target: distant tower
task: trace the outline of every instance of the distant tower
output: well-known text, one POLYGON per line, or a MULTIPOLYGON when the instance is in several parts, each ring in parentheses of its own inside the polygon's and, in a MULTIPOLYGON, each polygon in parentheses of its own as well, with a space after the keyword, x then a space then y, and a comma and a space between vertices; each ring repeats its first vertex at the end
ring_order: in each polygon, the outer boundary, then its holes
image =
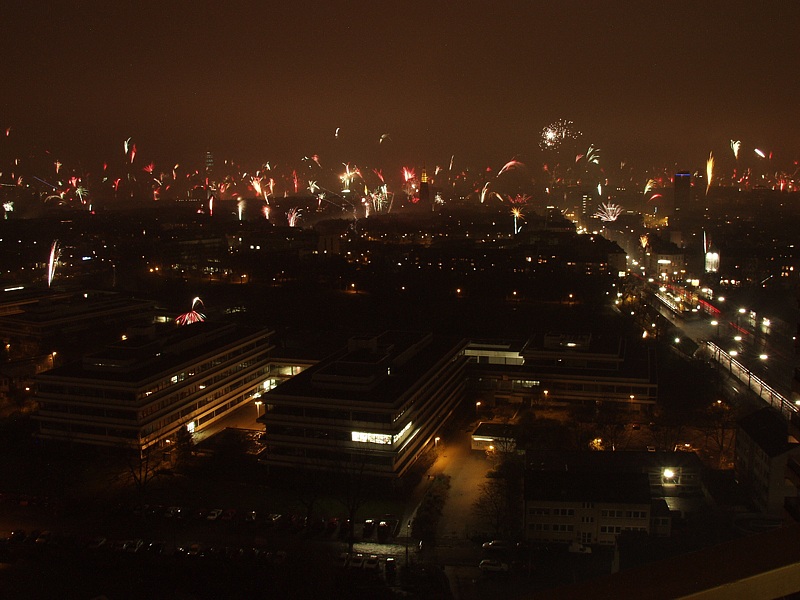
POLYGON ((427 208, 430 207, 431 209, 433 208, 430 197, 430 192, 428 178, 427 173, 425 168, 423 166, 420 178, 419 195, 419 204, 427 208))
POLYGON ((209 180, 211 176, 213 170, 214 164, 214 160, 213 155, 211 151, 206 151, 205 160, 205 183, 206 201, 210 201, 212 194, 212 190, 209 184, 209 180))
POLYGON ((213 169, 214 164, 214 160, 212 152, 207 151, 205 157, 205 165, 206 175, 210 175, 213 169))
POLYGON ((674 192, 673 199, 675 212, 679 212, 689 207, 691 196, 691 173, 686 171, 681 171, 674 174, 674 192))

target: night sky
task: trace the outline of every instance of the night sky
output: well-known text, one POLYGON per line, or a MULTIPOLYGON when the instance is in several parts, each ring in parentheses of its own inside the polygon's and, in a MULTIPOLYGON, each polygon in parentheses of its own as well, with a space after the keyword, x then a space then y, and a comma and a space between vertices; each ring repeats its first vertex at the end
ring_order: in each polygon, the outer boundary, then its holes
POLYGON ((800 158, 797 61, 800 56, 800 3, 794 0, 682 2, 531 1, 499 2, 341 2, 208 2, 66 2, 11 1, 2 9, 0 126, 49 149, 93 160, 121 151, 122 141, 131 136, 154 160, 200 160, 206 149, 243 161, 292 160, 315 153, 332 161, 392 160, 412 164, 445 163, 453 153, 458 160, 500 164, 514 157, 537 157, 542 128, 559 118, 573 121, 584 145, 595 144, 608 160, 701 166, 710 151, 725 154, 731 138, 742 140, 743 148, 760 147, 788 161, 800 158))

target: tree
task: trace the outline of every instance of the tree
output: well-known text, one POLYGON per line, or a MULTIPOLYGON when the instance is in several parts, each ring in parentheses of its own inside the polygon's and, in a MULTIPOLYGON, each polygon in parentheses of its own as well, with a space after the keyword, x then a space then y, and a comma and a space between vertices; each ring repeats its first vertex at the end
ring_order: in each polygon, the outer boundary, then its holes
POLYGON ((603 441, 605 448, 613 450, 624 449, 630 437, 630 431, 627 427, 627 412, 615 402, 606 401, 599 403, 596 417, 597 429, 599 435, 603 441))
POLYGON ((736 420, 735 411, 725 402, 718 400, 710 405, 704 413, 703 421, 701 426, 705 433, 707 442, 717 456, 716 467, 721 469, 726 462, 726 457, 732 449, 735 440, 736 420))
POLYGON ((515 502, 511 499, 517 495, 512 492, 512 487, 507 479, 501 477, 489 478, 479 486, 480 493, 473 506, 473 514, 490 527, 495 535, 500 536, 513 533, 519 520, 519 513, 515 502))
POLYGON ((139 499, 140 505, 145 503, 149 486, 153 479, 160 474, 163 463, 163 452, 154 445, 153 445, 141 450, 136 447, 129 447, 125 449, 126 467, 127 467, 126 474, 133 485, 139 499))

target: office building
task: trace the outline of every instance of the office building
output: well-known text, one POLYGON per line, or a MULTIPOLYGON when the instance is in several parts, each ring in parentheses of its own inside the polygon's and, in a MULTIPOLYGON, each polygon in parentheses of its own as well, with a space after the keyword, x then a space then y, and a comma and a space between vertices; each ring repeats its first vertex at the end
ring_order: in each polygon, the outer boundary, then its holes
POLYGON ((36 396, 39 406, 36 416, 39 426, 38 437, 89 444, 137 448, 141 451, 166 444, 182 426, 191 432, 199 431, 265 391, 269 386, 272 331, 244 328, 231 324, 205 321, 183 326, 148 327, 130 331, 125 340, 88 355, 81 360, 43 373, 37 377, 36 396))
POLYGON ((419 333, 390 331, 374 336, 362 336, 349 339, 348 346, 263 395, 265 413, 259 420, 265 425, 267 449, 259 460, 273 466, 334 471, 354 468, 367 475, 395 478, 404 474, 430 445, 461 400, 465 384, 465 341, 419 333))

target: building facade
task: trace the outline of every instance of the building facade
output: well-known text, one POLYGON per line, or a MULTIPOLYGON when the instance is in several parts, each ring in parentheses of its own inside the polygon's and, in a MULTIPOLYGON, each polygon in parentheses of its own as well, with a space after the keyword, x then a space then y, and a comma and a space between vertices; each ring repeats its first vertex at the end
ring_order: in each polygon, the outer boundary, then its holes
POLYGON ((795 436, 790 434, 790 426, 782 415, 770 407, 764 407, 742 418, 738 423, 735 447, 734 464, 737 478, 748 493, 751 500, 760 511, 773 514, 781 513, 786 503, 797 504, 800 467, 800 444, 795 436))
POLYGON ((259 420, 264 423, 268 448, 259 460, 273 466, 332 471, 356 468, 363 474, 393 478, 405 473, 430 444, 435 443, 436 435, 461 401, 465 385, 465 341, 438 337, 428 334, 389 331, 379 335, 351 338, 347 347, 276 387, 264 396, 265 413, 259 420))
POLYGON ((471 342, 465 351, 470 360, 470 375, 473 385, 482 390, 494 390, 495 399, 526 404, 563 404, 587 402, 612 402, 636 413, 647 413, 656 402, 658 393, 655 357, 652 348, 639 341, 625 339, 615 336, 541 334, 530 338, 526 343, 471 342))
POLYGON ((228 323, 200 322, 185 326, 149 327, 131 331, 124 340, 83 358, 81 362, 71 363, 40 374, 36 383, 38 435, 43 438, 67 440, 88 444, 137 448, 142 451, 164 445, 182 426, 193 432, 202 429, 243 404, 256 398, 269 387, 272 331, 244 328, 228 323))
POLYGON ((647 475, 642 473, 595 473, 560 471, 528 471, 525 478, 524 530, 526 539, 546 543, 569 543, 614 545, 618 535, 625 531, 639 532, 649 535, 651 530, 651 506, 650 487, 647 475))

